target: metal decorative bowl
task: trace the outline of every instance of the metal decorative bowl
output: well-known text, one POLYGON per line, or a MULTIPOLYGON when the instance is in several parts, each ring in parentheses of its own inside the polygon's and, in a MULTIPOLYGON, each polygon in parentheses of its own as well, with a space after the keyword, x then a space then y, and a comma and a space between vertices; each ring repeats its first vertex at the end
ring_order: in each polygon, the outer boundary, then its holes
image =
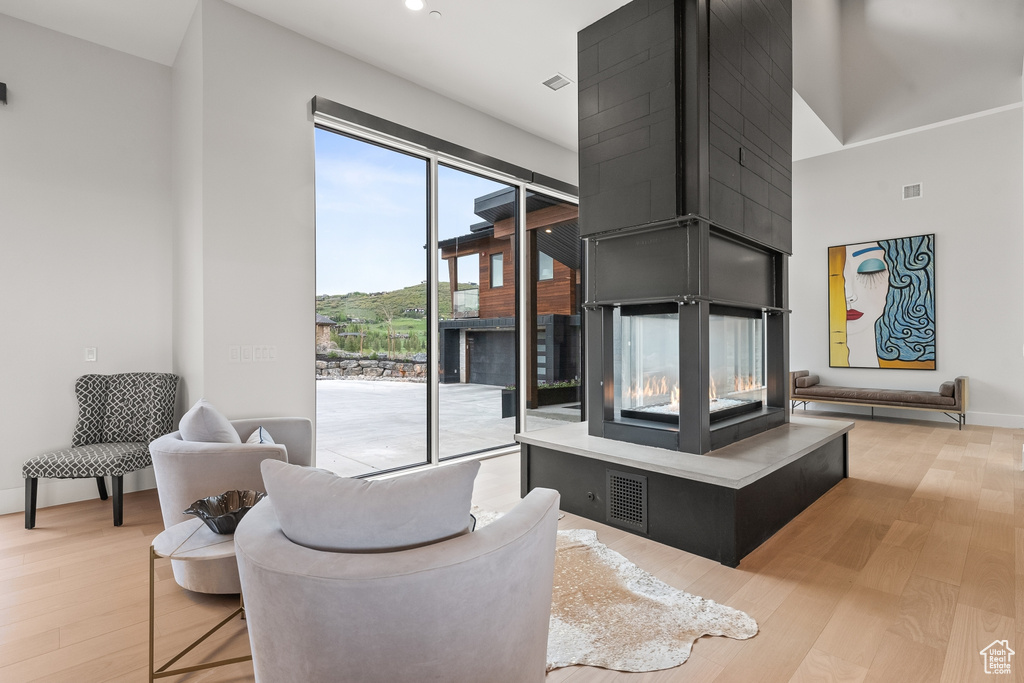
POLYGON ((239 521, 255 504, 265 497, 267 493, 251 490, 231 490, 224 493, 195 501, 184 513, 194 515, 202 519, 211 530, 219 534, 233 534, 239 521))

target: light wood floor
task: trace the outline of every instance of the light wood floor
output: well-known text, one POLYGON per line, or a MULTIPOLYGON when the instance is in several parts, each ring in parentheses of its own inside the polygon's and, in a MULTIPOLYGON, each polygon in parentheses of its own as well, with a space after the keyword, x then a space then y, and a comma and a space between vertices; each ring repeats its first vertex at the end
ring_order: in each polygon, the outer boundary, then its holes
MULTIPOLYGON (((851 435, 851 475, 733 569, 569 514, 560 526, 596 528, 601 540, 671 585, 749 612, 760 624, 760 633, 748 642, 706 637, 696 641, 689 662, 675 669, 647 674, 626 674, 584 667, 556 670, 547 681, 647 683, 694 681, 895 681, 899 683, 987 680, 979 651, 993 641, 1007 639, 1013 649, 1024 647, 1024 473, 1020 470, 1024 431, 970 426, 960 433, 953 424, 860 420, 851 435)), ((0 682, 51 681, 74 683, 147 680, 148 543, 162 528, 155 491, 126 495, 123 528, 112 527, 109 502, 90 501, 39 510, 37 529, 25 531, 21 514, 0 516, 0 682)), ((234 599, 189 594, 176 586, 164 561, 157 566, 158 664, 215 622, 234 605, 234 599)), ((519 500, 519 464, 516 455, 485 461, 476 486, 476 504, 496 510, 509 510, 519 500)), ((238 623, 217 638, 209 652, 216 658, 248 653, 244 626, 238 623)), ((252 664, 246 663, 168 680, 224 682, 252 680, 252 664)), ((1024 680, 1024 664, 1014 660, 1016 680, 1024 680)))

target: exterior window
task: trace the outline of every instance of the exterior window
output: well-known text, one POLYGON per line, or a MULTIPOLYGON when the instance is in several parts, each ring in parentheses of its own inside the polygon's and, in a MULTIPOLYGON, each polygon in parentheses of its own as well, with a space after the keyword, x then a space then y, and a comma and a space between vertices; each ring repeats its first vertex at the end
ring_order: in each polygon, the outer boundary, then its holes
POLYGON ((490 287, 495 288, 503 286, 503 253, 499 252, 490 255, 490 287))
POLYGON ((552 280, 554 276, 553 258, 543 252, 539 252, 538 267, 538 281, 552 280))

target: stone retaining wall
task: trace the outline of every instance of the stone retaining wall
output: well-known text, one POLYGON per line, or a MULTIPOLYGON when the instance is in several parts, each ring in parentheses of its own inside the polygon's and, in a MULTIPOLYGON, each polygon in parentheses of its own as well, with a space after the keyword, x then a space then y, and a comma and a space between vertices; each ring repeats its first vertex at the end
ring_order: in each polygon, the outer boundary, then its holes
POLYGON ((316 380, 350 379, 371 380, 400 380, 425 382, 426 378, 427 367, 425 363, 370 359, 339 359, 335 360, 316 360, 316 380))

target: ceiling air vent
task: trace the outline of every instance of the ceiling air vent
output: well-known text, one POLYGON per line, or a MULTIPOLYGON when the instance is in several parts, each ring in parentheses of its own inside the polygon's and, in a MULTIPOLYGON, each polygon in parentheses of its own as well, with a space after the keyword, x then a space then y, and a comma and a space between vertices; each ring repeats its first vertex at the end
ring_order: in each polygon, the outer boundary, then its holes
POLYGON ((922 194, 922 187, 921 183, 912 184, 903 186, 903 199, 905 200, 917 198, 920 198, 922 194))
POLYGON ((557 73, 542 83, 551 89, 556 91, 572 82, 570 79, 560 73, 557 73))

